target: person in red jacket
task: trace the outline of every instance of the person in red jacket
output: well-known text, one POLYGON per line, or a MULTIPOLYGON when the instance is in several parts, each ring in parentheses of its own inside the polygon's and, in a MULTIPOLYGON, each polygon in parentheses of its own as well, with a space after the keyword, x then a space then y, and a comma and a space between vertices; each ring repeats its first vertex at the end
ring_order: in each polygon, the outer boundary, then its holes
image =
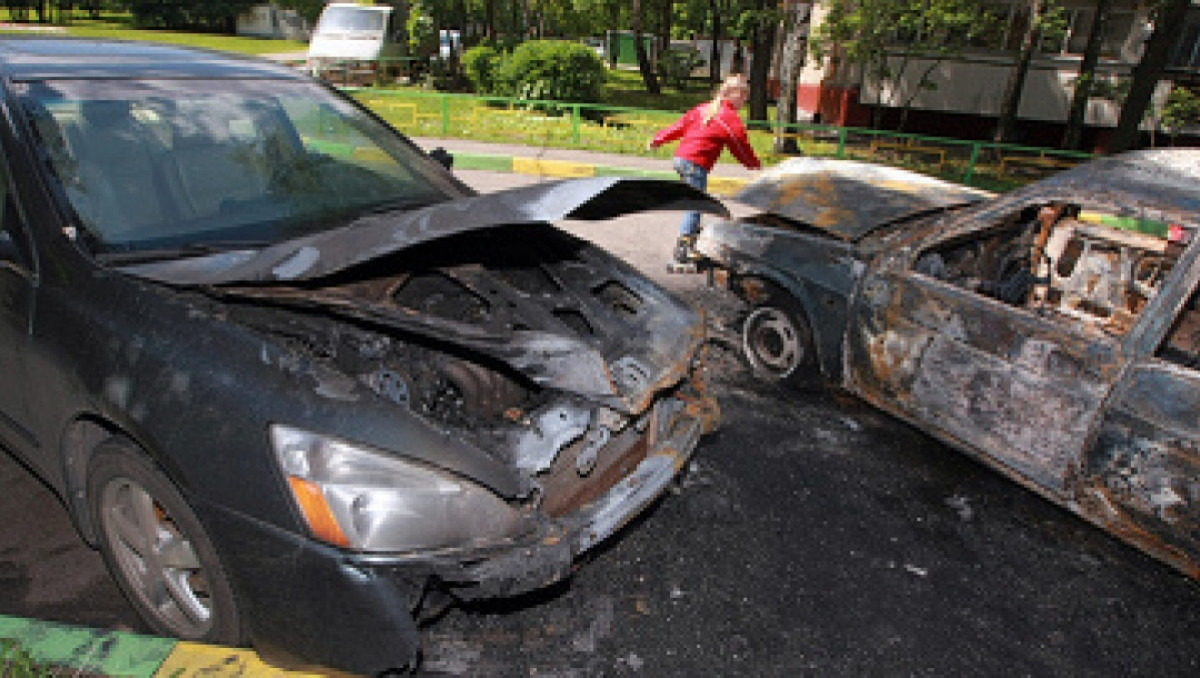
MULTIPOLYGON (((748 142, 745 128, 737 112, 748 101, 749 85, 743 75, 732 75, 725 79, 712 100, 701 104, 690 110, 674 123, 660 131, 648 142, 647 148, 652 149, 674 140, 681 140, 674 154, 673 166, 684 182, 701 190, 706 190, 708 176, 722 151, 727 147, 739 162, 749 169, 761 169, 761 163, 748 142)), ((674 253, 675 262, 685 263, 690 260, 692 246, 699 231, 700 214, 693 212, 686 215, 681 226, 674 253)))

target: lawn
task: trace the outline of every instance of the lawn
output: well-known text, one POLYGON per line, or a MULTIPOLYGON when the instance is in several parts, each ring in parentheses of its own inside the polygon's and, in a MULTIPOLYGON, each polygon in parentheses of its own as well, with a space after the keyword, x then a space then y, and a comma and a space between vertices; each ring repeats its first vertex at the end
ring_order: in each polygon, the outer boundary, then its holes
MULTIPOLYGON (((50 26, 34 23, 10 24, 0 28, 0 35, 29 35, 42 34, 45 29, 52 29, 49 34, 91 38, 150 41, 219 50, 252 55, 306 51, 307 44, 299 41, 157 30, 147 30, 131 28, 128 15, 106 13, 98 20, 76 16, 67 26, 50 26)), ((9 14, 7 10, 0 10, 0 21, 9 22, 9 14)))

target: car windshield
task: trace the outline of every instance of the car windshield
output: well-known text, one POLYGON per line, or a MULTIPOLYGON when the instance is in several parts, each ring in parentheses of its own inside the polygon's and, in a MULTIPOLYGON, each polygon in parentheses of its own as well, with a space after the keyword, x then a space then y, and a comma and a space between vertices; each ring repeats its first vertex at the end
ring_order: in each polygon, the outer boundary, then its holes
POLYGON ((359 31, 383 31, 387 14, 383 11, 352 7, 328 7, 321 15, 316 32, 323 33, 359 31))
POLYGON ((360 109, 313 82, 278 80, 49 80, 19 84, 18 91, 42 149, 45 162, 77 216, 82 234, 97 252, 130 252, 234 243, 272 243, 343 225, 356 217, 372 211, 418 207, 458 196, 462 191, 414 148, 360 109))

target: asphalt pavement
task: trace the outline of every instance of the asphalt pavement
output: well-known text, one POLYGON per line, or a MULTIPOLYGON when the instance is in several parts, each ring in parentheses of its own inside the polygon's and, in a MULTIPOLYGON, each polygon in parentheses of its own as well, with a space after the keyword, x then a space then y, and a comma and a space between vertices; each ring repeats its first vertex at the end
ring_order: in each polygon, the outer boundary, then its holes
MULTIPOLYGON (((1200 586, 976 463, 856 400, 825 391, 788 392, 752 380, 732 346, 719 340, 712 345, 710 374, 723 411, 723 427, 700 446, 684 483, 587 558, 571 581, 524 597, 453 609, 424 628, 426 672, 456 676, 856 676, 1200 676, 1200 586)), ((0 529, 0 612, 107 629, 139 631, 142 627, 103 569, 99 556, 82 544, 53 495, 8 457, 0 458, 0 511, 10 518, 0 529)), ((734 324, 741 310, 729 294, 706 286, 703 275, 667 275, 663 266, 679 216, 652 213, 606 222, 567 222, 561 226, 618 254, 708 313, 719 337, 734 324)), ((539 157, 584 165, 669 172, 669 160, 548 149, 539 157)), ((416 142, 466 156, 535 157, 541 149, 440 139, 416 142)), ((460 176, 479 191, 492 191, 554 177, 467 169, 460 176)))

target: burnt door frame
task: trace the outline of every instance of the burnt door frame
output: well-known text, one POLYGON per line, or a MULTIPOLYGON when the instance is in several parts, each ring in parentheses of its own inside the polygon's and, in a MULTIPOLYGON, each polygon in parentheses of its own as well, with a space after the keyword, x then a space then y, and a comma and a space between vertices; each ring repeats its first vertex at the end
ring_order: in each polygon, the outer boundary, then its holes
POLYGON ((882 257, 863 278, 852 309, 845 350, 846 385, 861 397, 1045 493, 1068 501, 1082 462, 1082 453, 1105 401, 1120 377, 1130 346, 1139 335, 1142 317, 1124 337, 1111 336, 1069 318, 1006 303, 914 269, 919 255, 949 241, 983 233, 1024 208, 1052 201, 1048 196, 1026 196, 1021 200, 1002 200, 936 229, 937 234, 882 257))

